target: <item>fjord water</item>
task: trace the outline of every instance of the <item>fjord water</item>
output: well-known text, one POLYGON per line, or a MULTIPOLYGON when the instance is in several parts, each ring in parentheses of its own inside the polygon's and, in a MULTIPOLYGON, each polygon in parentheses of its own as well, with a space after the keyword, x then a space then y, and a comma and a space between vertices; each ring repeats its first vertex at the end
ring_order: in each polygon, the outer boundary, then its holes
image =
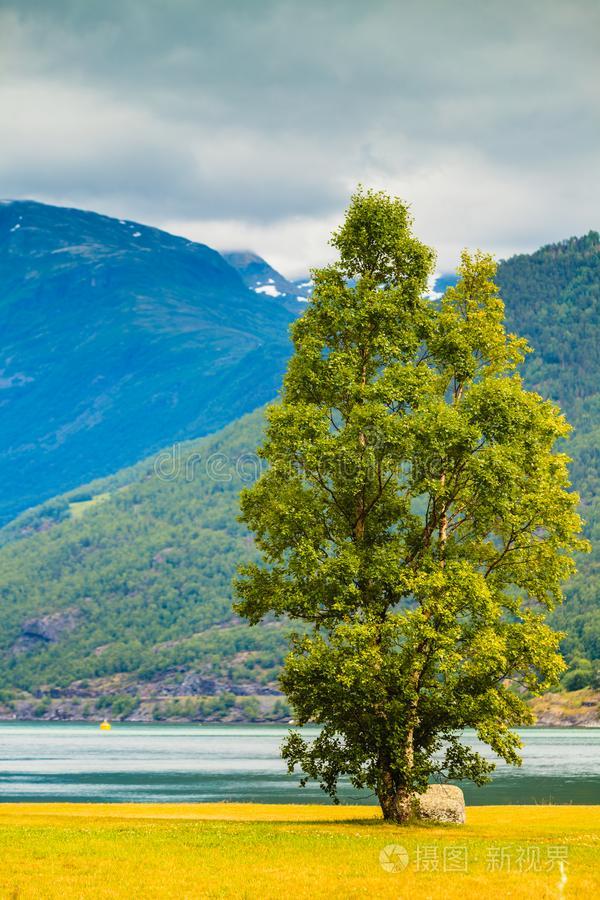
MULTIPOLYGON (((65 723, 10 723, 0 723, 0 801, 177 802, 226 801, 289 803, 330 802, 316 784, 300 790, 297 777, 288 775, 277 750, 287 730, 284 726, 145 725, 116 723, 110 732, 101 732, 97 725, 65 723)), ((600 803, 600 729, 541 728, 522 730, 524 764, 519 770, 499 763, 492 784, 481 788, 463 784, 468 804, 600 803)), ((373 796, 346 788, 342 792, 344 799, 362 803, 374 803, 373 796)), ((473 735, 465 736, 470 745, 476 743, 473 735)))

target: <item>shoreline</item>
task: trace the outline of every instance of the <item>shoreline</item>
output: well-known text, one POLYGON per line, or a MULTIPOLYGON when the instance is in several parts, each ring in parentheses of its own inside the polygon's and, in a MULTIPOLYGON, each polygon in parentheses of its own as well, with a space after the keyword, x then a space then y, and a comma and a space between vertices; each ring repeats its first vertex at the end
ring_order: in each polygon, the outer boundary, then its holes
MULTIPOLYGON (((110 705, 97 706, 92 697, 54 697, 45 695, 41 697, 24 698, 14 701, 10 708, 0 702, 0 721, 96 723, 106 717, 112 722, 135 724, 176 724, 289 726, 291 717, 289 710, 283 712, 275 708, 275 700, 283 700, 282 696, 245 695, 236 698, 236 702, 232 708, 206 715, 178 715, 173 713, 173 703, 199 701, 211 699, 200 695, 188 697, 158 697, 141 701, 137 707, 126 710, 117 708, 113 711, 110 705), (249 715, 245 704, 253 702, 257 711, 249 715)), ((600 691, 586 688, 577 691, 549 693, 529 699, 529 705, 537 720, 532 727, 600 727, 600 691)))
MULTIPOLYGON (((298 727, 294 723, 283 721, 234 721, 212 720, 177 719, 160 720, 120 719, 107 717, 111 727, 128 726, 156 727, 171 726, 189 727, 193 726, 202 727, 233 729, 240 727, 273 728, 293 728, 298 727)), ((98 729, 103 717, 91 718, 21 718, 4 716, 0 715, 0 727, 4 724, 25 725, 59 725, 88 726, 98 729)), ((600 727, 600 718, 589 721, 580 722, 545 720, 539 720, 530 725, 519 726, 514 729, 518 732, 555 729, 560 730, 571 729, 592 730, 600 727)), ((304 728, 317 728, 318 726, 308 725, 304 728)))

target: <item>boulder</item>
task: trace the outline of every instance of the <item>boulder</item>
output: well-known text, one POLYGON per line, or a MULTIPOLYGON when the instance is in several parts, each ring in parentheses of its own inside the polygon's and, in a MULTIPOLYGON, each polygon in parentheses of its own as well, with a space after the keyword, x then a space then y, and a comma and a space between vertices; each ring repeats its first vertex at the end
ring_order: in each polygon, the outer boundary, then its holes
POLYGON ((11 651, 16 655, 38 650, 43 647, 56 642, 65 634, 80 626, 82 614, 80 609, 74 607, 29 619, 22 623, 21 632, 14 643, 11 651))
POLYGON ((464 824, 466 820, 466 815, 463 791, 454 785, 440 784, 433 784, 428 787, 427 791, 417 797, 417 801, 420 818, 434 821, 464 824))

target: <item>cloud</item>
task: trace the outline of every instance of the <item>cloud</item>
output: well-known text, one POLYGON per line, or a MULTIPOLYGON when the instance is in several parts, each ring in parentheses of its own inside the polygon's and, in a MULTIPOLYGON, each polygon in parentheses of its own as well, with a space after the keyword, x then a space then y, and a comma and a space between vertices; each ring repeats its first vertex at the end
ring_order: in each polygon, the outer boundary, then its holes
POLYGON ((170 228, 218 247, 251 246, 292 276, 328 258, 327 235, 358 181, 397 193, 412 203, 418 233, 438 249, 440 266, 452 267, 462 246, 482 246, 502 255, 593 228, 600 198, 597 145, 599 129, 595 93, 600 74, 595 42, 600 22, 600 8, 594 0, 492 0, 484 5, 473 0, 375 1, 225 0, 220 5, 200 0, 108 0, 0 1, 0 39, 5 71, 0 89, 0 109, 4 125, 0 159, 3 194, 88 207, 170 228))

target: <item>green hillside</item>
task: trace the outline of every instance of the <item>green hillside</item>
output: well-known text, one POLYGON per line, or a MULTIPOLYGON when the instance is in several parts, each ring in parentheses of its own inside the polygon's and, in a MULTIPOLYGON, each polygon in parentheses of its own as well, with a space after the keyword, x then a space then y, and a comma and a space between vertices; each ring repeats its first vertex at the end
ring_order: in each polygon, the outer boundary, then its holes
POLYGON ((251 541, 237 522, 237 495, 244 482, 255 475, 257 461, 253 453, 260 437, 261 412, 250 415, 212 437, 183 445, 173 454, 164 454, 52 501, 18 518, 1 533, 6 545, 0 550, 3 626, 0 632, 0 681, 5 715, 16 707, 20 715, 60 715, 75 717, 101 711, 160 716, 223 717, 280 717, 288 712, 277 694, 275 680, 285 647, 282 625, 274 623, 251 629, 232 615, 230 583, 237 562, 252 555, 251 541))
POLYGON ((592 553, 578 560, 578 572, 567 590, 567 601, 555 615, 555 625, 570 633, 562 645, 574 671, 565 676, 565 684, 573 689, 591 684, 600 688, 600 234, 591 232, 586 236, 547 246, 532 254, 516 256, 500 264, 498 277, 510 327, 526 337, 535 351, 526 361, 524 372, 527 385, 560 404, 574 429, 566 449, 573 459, 571 471, 574 486, 580 494, 582 513, 586 522, 586 535, 592 543, 592 553))
MULTIPOLYGON (((285 626, 274 621, 251 629, 232 616, 230 583, 236 564, 252 555, 252 543, 236 519, 238 489, 257 472, 254 450, 260 438, 261 414, 257 411, 210 437, 182 445, 180 456, 166 453, 52 500, 20 516, 0 532, 0 584, 3 624, 0 634, 0 714, 78 717, 106 713, 140 718, 181 717, 201 719, 287 718, 288 710, 277 692, 276 676, 285 648, 285 626)), ((570 632, 563 645, 572 668, 564 680, 570 690, 597 684, 600 655, 600 404, 598 371, 600 320, 600 253, 597 233, 503 262, 498 273, 511 328, 525 335, 537 351, 528 358, 524 373, 528 385, 559 401, 575 429, 568 448, 574 458, 573 473, 594 550, 580 561, 580 571, 567 590, 567 602, 555 615, 555 623, 570 632)))

